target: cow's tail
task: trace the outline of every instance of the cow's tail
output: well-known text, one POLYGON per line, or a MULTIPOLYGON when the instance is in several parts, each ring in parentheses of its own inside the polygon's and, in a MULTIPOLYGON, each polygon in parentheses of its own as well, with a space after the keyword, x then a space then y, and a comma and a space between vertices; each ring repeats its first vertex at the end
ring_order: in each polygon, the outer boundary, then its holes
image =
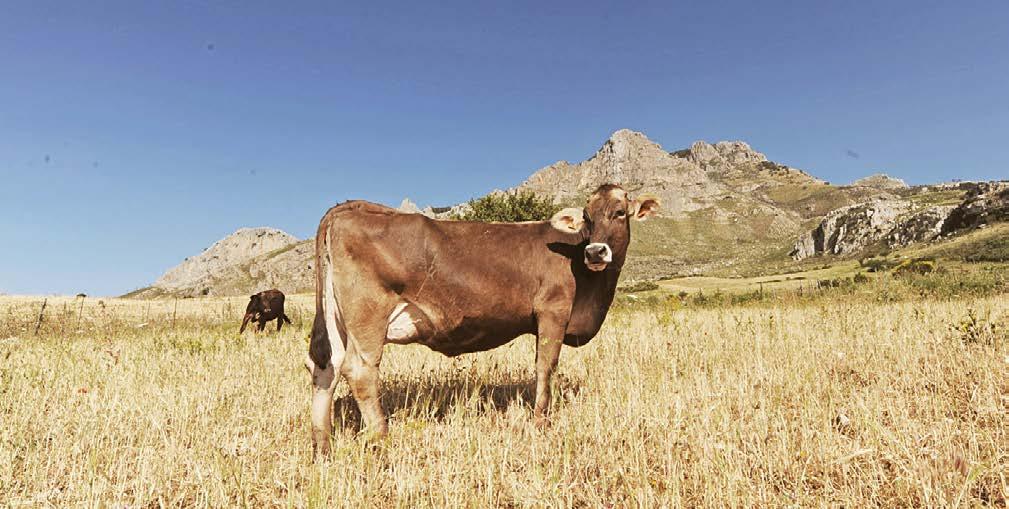
POLYGON ((291 320, 289 318, 286 314, 282 313, 280 318, 288 324, 292 324, 291 320))
MULTIPOLYGON (((333 216, 327 214, 319 228, 316 238, 316 313, 312 327, 309 356, 316 366, 325 369, 330 362, 342 363, 345 346, 340 329, 340 313, 334 288, 332 252, 329 223, 328 219, 333 216)), ((340 369, 338 364, 335 368, 340 369)))
POLYGON ((345 349, 342 316, 336 297, 337 293, 334 287, 332 229, 331 222, 336 215, 331 209, 323 218, 316 236, 316 313, 313 324, 308 358, 305 363, 312 377, 313 393, 311 407, 313 454, 327 455, 330 449, 329 440, 333 430, 332 415, 335 386, 343 361, 345 349))

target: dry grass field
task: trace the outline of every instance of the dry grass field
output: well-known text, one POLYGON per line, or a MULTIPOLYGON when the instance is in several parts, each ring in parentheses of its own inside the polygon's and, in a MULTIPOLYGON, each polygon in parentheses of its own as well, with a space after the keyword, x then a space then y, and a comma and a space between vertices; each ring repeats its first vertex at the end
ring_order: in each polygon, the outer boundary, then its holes
POLYGON ((308 296, 290 298, 288 313, 296 324, 279 333, 237 335, 244 298, 145 301, 50 298, 38 334, 35 329, 42 298, 0 297, 0 507, 171 507, 182 506, 401 507, 954 506, 1006 506, 1009 493, 1009 297, 999 295, 886 302, 843 298, 696 309, 622 306, 611 314, 600 336, 584 348, 563 350, 551 427, 537 430, 531 419, 533 341, 526 337, 495 351, 449 359, 417 346, 386 348, 383 401, 393 420, 387 439, 357 436, 358 419, 344 383, 336 407, 345 429, 337 432, 331 461, 312 463, 309 433, 309 377, 302 365, 311 310, 308 296))

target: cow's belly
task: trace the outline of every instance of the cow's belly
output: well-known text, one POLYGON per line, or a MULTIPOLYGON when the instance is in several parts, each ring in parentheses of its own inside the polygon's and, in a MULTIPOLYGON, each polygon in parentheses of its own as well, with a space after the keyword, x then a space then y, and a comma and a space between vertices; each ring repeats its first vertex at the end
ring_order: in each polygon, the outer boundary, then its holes
POLYGON ((492 332, 454 331, 449 334, 435 336, 423 343, 433 350, 448 356, 456 356, 461 354, 485 351, 501 346, 513 340, 524 332, 514 330, 496 330, 492 332))
POLYGON ((438 323, 415 305, 404 302, 395 307, 388 320, 386 339, 390 343, 402 344, 421 343, 434 350, 449 356, 488 350, 506 344, 520 335, 533 331, 534 325, 532 318, 510 318, 498 316, 483 316, 463 317, 448 323, 438 323))

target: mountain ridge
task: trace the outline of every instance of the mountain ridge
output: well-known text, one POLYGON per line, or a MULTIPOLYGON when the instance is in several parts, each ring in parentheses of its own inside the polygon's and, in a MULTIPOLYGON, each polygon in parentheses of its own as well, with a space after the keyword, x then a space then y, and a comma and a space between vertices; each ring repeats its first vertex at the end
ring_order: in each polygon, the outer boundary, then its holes
MULTIPOLYGON (((635 226, 629 260, 622 275, 626 279, 648 279, 714 271, 733 273, 748 267, 780 267, 792 257, 801 258, 823 254, 808 237, 830 214, 842 209, 875 210, 857 205, 867 203, 900 203, 901 212, 906 212, 904 202, 915 199, 911 195, 940 195, 953 201, 971 188, 960 183, 908 187, 904 182, 881 173, 859 179, 846 186, 835 186, 803 170, 773 161, 743 141, 695 142, 685 149, 668 151, 641 132, 621 128, 608 137, 590 157, 579 163, 559 161, 536 170, 527 179, 505 192, 530 191, 564 205, 579 205, 601 183, 618 183, 634 194, 647 193, 659 197, 663 205, 659 218, 635 226), (803 257, 794 256, 802 248, 803 257)), ((251 235, 242 229, 162 275, 152 286, 133 293, 137 296, 179 295, 184 296, 248 293, 275 286, 288 291, 311 291, 314 286, 311 239, 301 241, 282 232, 273 234, 277 245, 248 250, 245 256, 210 257, 212 267, 198 267, 216 245, 249 245, 248 238, 239 242, 230 237, 251 235)), ((444 209, 422 208, 405 197, 399 210, 443 218, 465 208, 465 203, 444 209)), ((929 238, 937 223, 926 217, 915 223, 926 230, 894 234, 909 243, 929 238)), ((837 249, 838 254, 848 254, 880 239, 857 239, 852 246, 837 249)), ((879 224, 851 219, 857 224, 879 224)))

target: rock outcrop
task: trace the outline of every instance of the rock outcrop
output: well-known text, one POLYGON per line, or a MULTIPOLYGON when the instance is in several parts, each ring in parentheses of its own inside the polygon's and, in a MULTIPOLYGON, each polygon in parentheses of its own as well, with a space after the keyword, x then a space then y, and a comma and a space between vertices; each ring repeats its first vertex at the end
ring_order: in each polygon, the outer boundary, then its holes
POLYGON ((935 239, 942 233, 942 229, 951 212, 956 207, 950 204, 943 206, 933 206, 918 210, 901 219, 891 232, 887 235, 886 239, 888 247, 903 247, 914 243, 931 241, 935 239))
POLYGON ((816 228, 800 237, 796 242, 791 253, 793 259, 801 259, 821 254, 841 255, 855 253, 884 238, 897 226, 898 218, 910 210, 910 203, 902 200, 878 200, 847 206, 830 212, 816 228))
POLYGON ((1009 181, 975 183, 968 191, 962 203, 952 210, 942 229, 944 235, 958 230, 975 227, 996 221, 1009 221, 1009 181))
POLYGON ((958 183, 954 190, 968 190, 958 205, 939 205, 913 210, 910 202, 903 200, 880 200, 839 208, 829 213, 815 229, 800 236, 794 245, 791 255, 795 260, 822 254, 842 255, 856 253, 877 242, 884 242, 890 248, 901 247, 920 242, 928 242, 959 231, 977 227, 996 221, 1009 221, 1009 182, 973 182, 968 184, 958 183))

